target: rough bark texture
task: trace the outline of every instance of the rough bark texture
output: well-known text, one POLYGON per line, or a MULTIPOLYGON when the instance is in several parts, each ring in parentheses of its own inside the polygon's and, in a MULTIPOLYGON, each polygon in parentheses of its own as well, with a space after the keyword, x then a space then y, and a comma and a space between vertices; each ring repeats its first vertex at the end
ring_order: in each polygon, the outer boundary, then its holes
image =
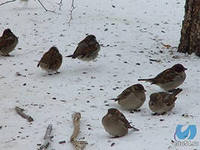
POLYGON ((182 25, 181 36, 180 43, 178 48, 178 52, 189 53, 187 54, 196 53, 196 55, 200 56, 200 0, 186 0, 185 9, 185 14, 184 19, 182 25))

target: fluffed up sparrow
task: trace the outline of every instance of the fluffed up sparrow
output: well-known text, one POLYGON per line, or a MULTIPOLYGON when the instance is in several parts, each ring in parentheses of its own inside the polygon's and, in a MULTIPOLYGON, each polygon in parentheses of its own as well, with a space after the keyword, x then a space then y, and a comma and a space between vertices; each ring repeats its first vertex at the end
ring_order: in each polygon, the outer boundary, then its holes
POLYGON ((10 29, 5 29, 1 37, 0 38, 0 54, 4 56, 9 56, 9 53, 14 50, 16 46, 18 43, 18 37, 17 37, 12 33, 10 29))
POLYGON ((116 137, 120 137, 126 135, 128 133, 128 129, 132 128, 133 129, 136 131, 138 131, 140 130, 136 128, 130 125, 130 124, 123 114, 118 110, 114 108, 110 108, 107 113, 102 119, 102 123, 104 127, 105 131, 107 131, 111 136, 116 137))
POLYGON ((144 103, 146 98, 145 94, 146 90, 144 89, 143 85, 139 84, 134 84, 136 85, 133 85, 124 90, 121 94, 117 96, 117 98, 112 99, 119 102, 117 103, 123 108, 130 111, 137 111, 144 103))
POLYGON ((162 92, 154 93, 150 95, 149 107, 151 110, 152 111, 156 114, 161 115, 159 114, 164 114, 169 111, 175 106, 175 102, 177 98, 176 95, 180 93, 183 90, 181 89, 174 89, 172 93, 172 94, 166 92, 162 92))
POLYGON ((88 61, 93 60, 98 56, 98 52, 100 51, 100 46, 96 39, 97 38, 93 35, 88 35, 87 37, 80 42, 79 43, 74 53, 72 54, 74 55, 65 56, 68 57, 72 57, 73 59, 77 58, 84 61, 88 61))
POLYGON ((44 53, 44 54, 39 62, 37 66, 38 67, 40 66, 41 68, 49 73, 55 71, 57 73, 58 73, 57 71, 60 67, 62 63, 62 56, 59 52, 57 48, 53 46, 53 47, 50 48, 48 52, 44 53))
POLYGON ((174 89, 181 85, 184 81, 186 77, 185 69, 186 70, 188 69, 186 68, 181 64, 176 64, 170 68, 165 70, 159 74, 154 78, 146 79, 138 79, 138 81, 144 81, 151 82, 151 84, 155 84, 159 86, 163 89, 167 91, 173 90, 174 89))

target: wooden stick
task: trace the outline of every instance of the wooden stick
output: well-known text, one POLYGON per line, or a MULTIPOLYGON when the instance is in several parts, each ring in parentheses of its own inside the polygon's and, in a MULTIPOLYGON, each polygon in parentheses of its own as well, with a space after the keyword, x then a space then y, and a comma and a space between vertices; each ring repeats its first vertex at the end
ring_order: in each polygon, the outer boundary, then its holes
POLYGON ((63 1, 61 0, 60 1, 58 4, 59 6, 59 10, 61 10, 61 8, 63 5, 63 1))
POLYGON ((24 109, 21 108, 16 106, 15 109, 17 113, 18 114, 22 117, 26 119, 26 120, 30 122, 34 121, 32 117, 24 113, 24 109))
POLYGON ((8 3, 15 2, 17 0, 9 0, 11 1, 7 1, 5 2, 0 4, 0 6, 1 6, 8 3))
POLYGON ((50 10, 46 8, 40 0, 37 0, 44 9, 45 11, 49 11, 50 12, 55 13, 55 11, 50 10))
POLYGON ((51 142, 51 136, 52 128, 52 124, 49 124, 46 131, 44 138, 44 140, 45 140, 43 145, 38 149, 40 150, 46 150, 49 146, 51 142))
POLYGON ((71 136, 70 141, 73 145, 75 149, 76 150, 83 150, 88 143, 85 141, 77 141, 76 138, 77 138, 80 131, 80 121, 81 115, 78 111, 77 113, 74 113, 72 117, 73 119, 73 123, 74 127, 73 134, 71 136))
POLYGON ((70 24, 73 18, 73 11, 75 8, 74 4, 74 0, 72 0, 71 5, 70 13, 69 14, 69 18, 70 16, 68 23, 70 27, 70 24))
POLYGON ((149 59, 150 61, 161 62, 161 60, 151 59, 149 59))

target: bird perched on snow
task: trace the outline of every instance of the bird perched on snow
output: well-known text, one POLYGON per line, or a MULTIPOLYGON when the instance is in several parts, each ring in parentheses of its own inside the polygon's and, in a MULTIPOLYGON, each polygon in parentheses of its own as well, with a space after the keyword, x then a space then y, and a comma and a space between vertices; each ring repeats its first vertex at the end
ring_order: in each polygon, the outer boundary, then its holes
POLYGON ((112 99, 119 102, 118 103, 122 108, 132 111, 137 111, 143 104, 144 103, 146 98, 145 94, 146 90, 144 89, 143 85, 139 84, 134 84, 136 85, 133 85, 124 90, 121 94, 117 96, 117 98, 112 99))
POLYGON ((88 35, 87 37, 80 42, 79 43, 75 51, 72 55, 66 56, 67 57, 72 57, 73 59, 77 58, 84 61, 88 61, 93 60, 98 56, 98 52, 100 51, 100 46, 96 39, 97 38, 93 35, 88 35))
POLYGON ((151 110, 152 111, 156 114, 159 114, 157 115, 163 114, 169 111, 175 106, 175 102, 177 98, 176 95, 180 93, 183 90, 181 89, 174 89, 172 93, 172 94, 166 92, 162 92, 154 93, 150 95, 149 107, 151 110))
POLYGON ((114 137, 120 137, 126 135, 128 133, 128 129, 132 129, 131 128, 135 130, 135 131, 139 131, 139 129, 135 128, 132 126, 130 124, 123 114, 118 110, 114 108, 110 108, 107 113, 102 119, 102 123, 104 127, 105 131, 106 131, 111 135, 114 137))
POLYGON ((144 81, 151 82, 151 84, 155 84, 159 86, 163 89, 167 91, 173 90, 174 89, 181 85, 184 81, 186 77, 185 69, 186 70, 188 69, 186 68, 181 64, 177 64, 175 65, 170 68, 165 70, 159 74, 154 78, 146 79, 138 79, 138 81, 144 81))
POLYGON ((62 56, 59 52, 57 48, 53 46, 53 47, 50 48, 48 52, 44 53, 44 54, 39 62, 37 66, 37 67, 41 66, 40 67, 45 70, 49 73, 55 71, 57 73, 59 72, 57 71, 60 67, 62 63, 62 56))
POLYGON ((1 37, 0 38, 0 54, 4 56, 9 56, 9 53, 14 50, 16 46, 18 43, 18 37, 17 37, 12 33, 10 29, 5 29, 1 37))

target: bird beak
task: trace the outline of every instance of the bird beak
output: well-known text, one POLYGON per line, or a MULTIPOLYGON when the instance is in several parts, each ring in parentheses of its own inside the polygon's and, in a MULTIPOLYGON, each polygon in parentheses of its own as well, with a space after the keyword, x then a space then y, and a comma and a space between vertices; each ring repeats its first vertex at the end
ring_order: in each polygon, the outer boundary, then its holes
POLYGON ((184 68, 184 70, 187 70, 187 68, 184 68))
POLYGON ((144 88, 144 92, 146 92, 146 90, 144 88))

